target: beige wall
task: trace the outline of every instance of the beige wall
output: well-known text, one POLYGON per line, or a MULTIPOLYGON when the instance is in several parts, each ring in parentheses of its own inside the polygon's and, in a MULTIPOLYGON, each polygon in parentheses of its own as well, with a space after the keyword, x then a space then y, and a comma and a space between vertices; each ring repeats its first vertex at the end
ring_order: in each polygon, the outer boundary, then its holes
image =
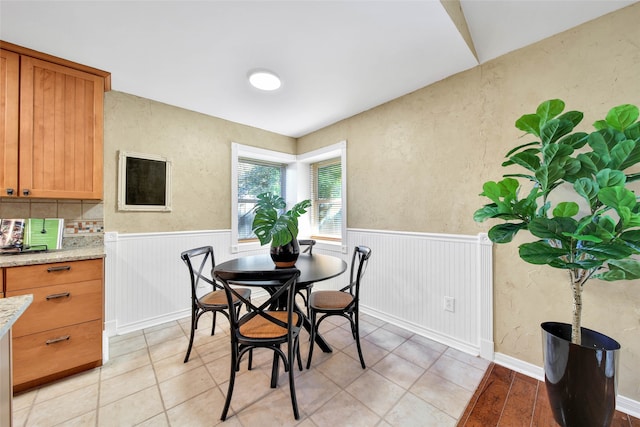
MULTIPOLYGON (((640 3, 632 6, 440 82, 299 139, 297 152, 301 153, 344 139, 348 140, 348 227, 353 228, 472 234, 487 231, 491 224, 475 224, 472 213, 485 202, 479 196, 482 181, 499 179, 504 172, 500 166, 506 152, 517 144, 526 142, 513 124, 521 114, 533 112, 541 101, 556 97, 566 100, 568 108, 585 111, 584 130, 591 130, 591 123, 604 117, 610 107, 624 103, 640 104, 640 7, 640 3)), ((494 295, 495 313, 494 335, 496 351, 540 366, 542 362, 539 323, 548 320, 571 322, 571 299, 566 275, 548 268, 526 264, 517 256, 517 244, 495 247, 494 295)), ((587 285, 583 320, 584 325, 612 336, 623 345, 619 393, 640 402, 640 310, 640 281, 605 283, 593 281, 587 285)))
POLYGON ((235 142, 288 153, 295 154, 295 140, 291 138, 130 95, 113 91, 105 94, 104 201, 104 215, 105 231, 116 231, 120 233, 198 230, 231 229, 231 191, 231 143, 235 142), (172 162, 172 202, 173 208, 171 212, 121 212, 117 210, 117 186, 118 154, 120 150, 164 156, 172 162))

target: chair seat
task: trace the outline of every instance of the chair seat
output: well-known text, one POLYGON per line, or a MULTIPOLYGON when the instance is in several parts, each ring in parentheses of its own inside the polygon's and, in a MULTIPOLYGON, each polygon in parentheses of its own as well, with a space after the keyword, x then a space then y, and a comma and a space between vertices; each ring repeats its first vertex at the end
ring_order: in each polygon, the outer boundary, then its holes
POLYGON ((311 293, 309 305, 316 310, 338 310, 346 308, 353 300, 353 296, 347 292, 337 291, 319 291, 311 293))
MULTIPOLYGON (((200 303, 207 306, 227 306, 227 298, 224 290, 217 290, 204 295, 199 298, 200 303)), ((249 299, 252 290, 243 288, 238 288, 239 293, 243 296, 243 298, 249 299)), ((238 302, 238 298, 234 294, 233 298, 234 304, 238 302)))
MULTIPOLYGON (((240 326, 239 330, 241 335, 248 338, 272 338, 283 337, 287 335, 287 328, 277 325, 261 316, 257 315, 244 324, 240 326)), ((287 311, 267 311, 265 312, 287 324, 287 311)), ((295 325, 299 324, 299 318, 297 313, 292 313, 292 323, 295 325)))

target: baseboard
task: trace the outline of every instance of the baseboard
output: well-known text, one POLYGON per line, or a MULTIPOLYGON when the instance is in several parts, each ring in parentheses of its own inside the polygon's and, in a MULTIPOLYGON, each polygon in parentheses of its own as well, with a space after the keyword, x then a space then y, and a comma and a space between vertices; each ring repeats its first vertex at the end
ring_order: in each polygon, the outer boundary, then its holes
MULTIPOLYGON (((544 372, 543 368, 501 353, 495 353, 494 361, 495 363, 510 369, 541 381, 544 381, 544 372)), ((621 412, 628 414, 637 418, 640 418, 640 402, 631 399, 624 396, 618 395, 616 399, 616 409, 621 412)))
POLYGON ((457 340, 453 338, 413 323, 407 322, 403 320, 374 309, 361 305, 360 310, 361 312, 412 332, 466 353, 475 356, 481 355, 480 348, 471 344, 457 340))
POLYGON ((168 322, 182 319, 191 315, 190 308, 185 310, 183 310, 152 318, 148 318, 138 322, 135 322, 124 325, 118 325, 116 332, 116 335, 121 335, 132 332, 166 323, 168 322))

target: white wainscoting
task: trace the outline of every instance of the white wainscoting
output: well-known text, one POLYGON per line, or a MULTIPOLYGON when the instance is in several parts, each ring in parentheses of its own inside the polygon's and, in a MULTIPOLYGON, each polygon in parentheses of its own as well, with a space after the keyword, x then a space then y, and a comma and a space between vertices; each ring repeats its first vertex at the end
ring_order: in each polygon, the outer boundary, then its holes
MULTIPOLYGON (((373 252, 365 277, 361 299, 362 311, 458 349, 493 360, 492 311, 491 243, 484 235, 468 236, 375 231, 348 229, 347 247, 352 248, 357 244, 369 246, 373 252), (454 301, 454 312, 444 311, 444 297, 452 297, 454 301)), ((231 254, 230 230, 162 233, 120 234, 111 232, 105 234, 106 260, 106 329, 109 336, 126 333, 188 316, 190 312, 190 294, 187 270, 180 258, 180 252, 194 247, 212 245, 219 263, 234 257, 265 252, 266 248, 240 254, 231 254)), ((344 276, 316 285, 321 288, 337 288, 349 279, 344 276)), ((350 263, 351 251, 346 254, 330 252, 350 263)), ((313 250, 318 253, 325 252, 320 249, 313 250)))
POLYGON ((350 229, 348 235, 349 243, 370 246, 372 253, 361 296, 362 311, 450 346, 487 359, 493 360, 492 273, 492 256, 491 243, 485 235, 471 236, 415 233, 386 232, 350 229), (454 312, 444 310, 445 297, 454 298, 454 312))

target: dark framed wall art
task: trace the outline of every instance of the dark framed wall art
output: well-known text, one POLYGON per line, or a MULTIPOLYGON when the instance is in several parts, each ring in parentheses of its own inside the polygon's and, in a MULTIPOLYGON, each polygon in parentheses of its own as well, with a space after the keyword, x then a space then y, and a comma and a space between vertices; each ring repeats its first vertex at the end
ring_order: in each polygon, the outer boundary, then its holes
POLYGON ((118 209, 122 211, 171 211, 171 162, 162 156, 121 151, 119 155, 118 192, 118 209))

